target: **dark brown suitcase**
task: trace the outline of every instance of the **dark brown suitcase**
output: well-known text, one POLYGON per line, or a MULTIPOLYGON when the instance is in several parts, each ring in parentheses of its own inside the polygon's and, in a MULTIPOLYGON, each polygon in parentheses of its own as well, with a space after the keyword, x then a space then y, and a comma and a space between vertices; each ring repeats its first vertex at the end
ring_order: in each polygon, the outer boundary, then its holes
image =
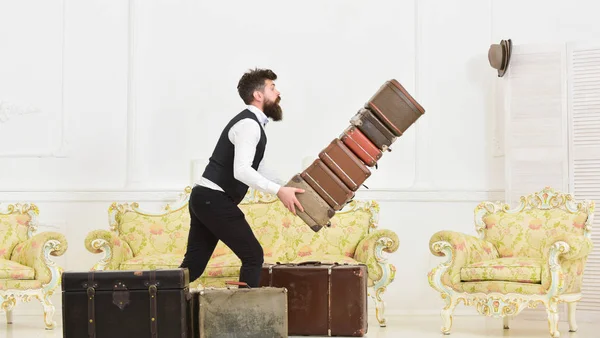
POLYGON ((193 333, 192 338, 218 338, 222 337, 251 338, 265 337, 274 338, 288 338, 288 313, 287 308, 288 302, 287 289, 270 287, 248 288, 247 284, 240 282, 225 282, 229 284, 239 284, 241 287, 213 288, 208 288, 201 290, 195 290, 191 293, 192 297, 192 321, 193 333))
POLYGON ((371 174, 371 172, 367 166, 340 140, 336 138, 323 150, 319 153, 319 157, 345 184, 350 190, 355 191, 358 189, 371 174))
POLYGON ((335 215, 335 212, 315 190, 307 183, 302 179, 300 175, 295 175, 286 185, 286 186, 304 189, 306 192, 296 194, 297 198, 304 210, 304 212, 302 212, 296 208, 296 213, 314 232, 318 232, 323 226, 330 227, 331 225, 330 219, 335 215))
POLYGON ((350 126, 339 136, 340 140, 369 167, 377 167, 377 162, 382 156, 382 152, 358 129, 354 126, 350 126))
POLYGON ((190 337, 189 321, 191 296, 189 292, 189 274, 187 269, 168 269, 170 270, 62 272, 62 317, 64 338, 121 338, 144 337, 156 338, 171 337, 190 337))
POLYGON ((396 137, 373 113, 368 109, 362 108, 350 121, 351 124, 355 126, 380 149, 383 151, 391 151, 390 146, 396 141, 396 137))
POLYGON ((303 179, 336 211, 341 210, 354 196, 354 192, 348 188, 336 174, 323 163, 320 159, 316 159, 313 163, 300 174, 303 179))
POLYGON ((405 89, 397 80, 393 79, 385 82, 366 104, 364 108, 369 108, 396 136, 400 136, 421 116, 425 113, 424 109, 405 89))
POLYGON ((288 264, 264 265, 261 272, 261 286, 283 287, 288 290, 288 332, 290 336, 299 335, 348 336, 362 337, 368 332, 367 277, 367 267, 363 264, 352 265, 344 264, 322 264, 318 262, 305 262, 298 264, 288 264))

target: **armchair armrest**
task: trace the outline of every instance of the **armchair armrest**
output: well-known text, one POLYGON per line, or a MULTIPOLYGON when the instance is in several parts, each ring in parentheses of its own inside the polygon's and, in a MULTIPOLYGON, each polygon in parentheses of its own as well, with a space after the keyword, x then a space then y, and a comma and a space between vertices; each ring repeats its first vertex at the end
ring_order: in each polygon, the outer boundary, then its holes
POLYGON ((463 266, 474 263, 499 258, 499 253, 492 243, 478 238, 474 236, 452 231, 439 231, 432 236, 429 244, 431 253, 437 257, 447 256, 447 260, 431 271, 429 275, 429 282, 435 288, 436 281, 441 285, 449 286, 460 283, 460 270, 463 266))
POLYGON ((129 259, 133 258, 133 253, 128 243, 119 238, 115 233, 104 230, 96 230, 89 233, 86 237, 85 242, 85 246, 87 250, 93 253, 103 253, 103 255, 99 262, 92 267, 92 270, 118 270, 121 263, 129 259))
POLYGON ((567 292, 571 292, 573 288, 578 289, 581 282, 573 275, 573 271, 569 271, 569 267, 571 267, 587 257, 592 250, 593 244, 590 238, 567 233, 561 233, 550 240, 543 253, 545 263, 542 267, 542 284, 548 290, 548 294, 553 296, 567 292))
POLYGON ((395 252, 399 246, 399 240, 397 234, 390 230, 384 229, 380 229, 369 234, 359 242, 355 250, 354 259, 367 265, 368 269, 369 277, 374 283, 383 279, 385 275, 389 273, 389 276, 386 285, 392 282, 395 276, 395 267, 391 264, 387 262, 387 257, 384 256, 384 252, 389 253, 395 252))
POLYGON ((17 245, 14 249, 11 256, 11 260, 23 265, 34 268, 35 274, 35 279, 41 282, 45 292, 51 293, 54 288, 59 285, 62 268, 56 265, 56 263, 50 259, 50 255, 55 256, 60 256, 64 254, 68 246, 67 241, 64 235, 56 232, 48 232, 40 233, 17 245))
POLYGON ((578 236, 571 233, 562 233, 552 238, 550 245, 546 247, 544 254, 545 255, 549 256, 552 249, 557 242, 563 242, 568 245, 561 250, 567 250, 561 252, 561 258, 565 260, 577 260, 588 256, 591 251, 593 247, 593 243, 591 239, 584 236, 578 236))

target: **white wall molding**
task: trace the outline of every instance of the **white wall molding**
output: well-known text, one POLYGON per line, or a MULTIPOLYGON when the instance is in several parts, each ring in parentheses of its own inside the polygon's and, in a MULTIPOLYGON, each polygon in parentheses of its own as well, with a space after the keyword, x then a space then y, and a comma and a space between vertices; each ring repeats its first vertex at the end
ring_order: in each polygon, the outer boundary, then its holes
MULTIPOLYGON (((57 138, 58 141, 53 148, 46 144, 42 144, 39 150, 29 151, 9 151, 0 153, 0 158, 60 158, 67 157, 68 153, 67 147, 69 143, 68 136, 68 122, 69 118, 68 113, 65 109, 65 46, 66 24, 66 0, 60 2, 61 9, 60 10, 61 19, 60 17, 60 49, 61 53, 60 58, 60 102, 59 115, 61 119, 61 123, 57 138)), ((16 116, 35 113, 36 114, 42 113, 41 108, 9 104, 8 102, 0 102, 0 124, 7 121, 16 116)))
MULTIPOLYGON (((184 190, 183 186, 179 189, 174 188, 156 189, 116 189, 112 190, 106 189, 72 190, 45 191, 37 190, 5 191, 0 191, 0 202, 21 201, 30 201, 35 203, 46 202, 102 202, 123 201, 158 202, 175 200, 184 190)), ((503 190, 428 190, 406 189, 362 189, 357 192, 355 199, 374 199, 381 202, 417 202, 430 203, 449 202, 478 202, 488 200, 503 200, 504 194, 503 190)))

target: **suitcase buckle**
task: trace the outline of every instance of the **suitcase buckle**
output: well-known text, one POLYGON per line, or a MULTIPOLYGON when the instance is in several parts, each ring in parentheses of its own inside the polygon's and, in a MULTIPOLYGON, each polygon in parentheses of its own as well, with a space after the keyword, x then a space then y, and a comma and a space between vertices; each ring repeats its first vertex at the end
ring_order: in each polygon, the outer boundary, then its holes
POLYGON ((120 310, 122 310, 128 305, 130 301, 129 296, 129 292, 125 284, 124 283, 119 281, 114 284, 113 293, 113 304, 117 306, 120 310))

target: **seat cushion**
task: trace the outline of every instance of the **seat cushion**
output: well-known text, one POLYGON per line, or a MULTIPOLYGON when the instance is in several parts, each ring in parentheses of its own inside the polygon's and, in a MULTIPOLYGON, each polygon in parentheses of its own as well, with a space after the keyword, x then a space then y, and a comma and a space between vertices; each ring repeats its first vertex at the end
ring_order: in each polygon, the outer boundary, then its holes
POLYGON ((33 280, 35 276, 35 272, 33 268, 25 266, 13 261, 4 259, 0 259, 0 279, 25 280, 33 280))
POLYGON ((466 282, 491 281, 499 281, 524 283, 541 284, 542 260, 537 259, 508 257, 485 261, 471 264, 461 268, 461 281, 466 282))

